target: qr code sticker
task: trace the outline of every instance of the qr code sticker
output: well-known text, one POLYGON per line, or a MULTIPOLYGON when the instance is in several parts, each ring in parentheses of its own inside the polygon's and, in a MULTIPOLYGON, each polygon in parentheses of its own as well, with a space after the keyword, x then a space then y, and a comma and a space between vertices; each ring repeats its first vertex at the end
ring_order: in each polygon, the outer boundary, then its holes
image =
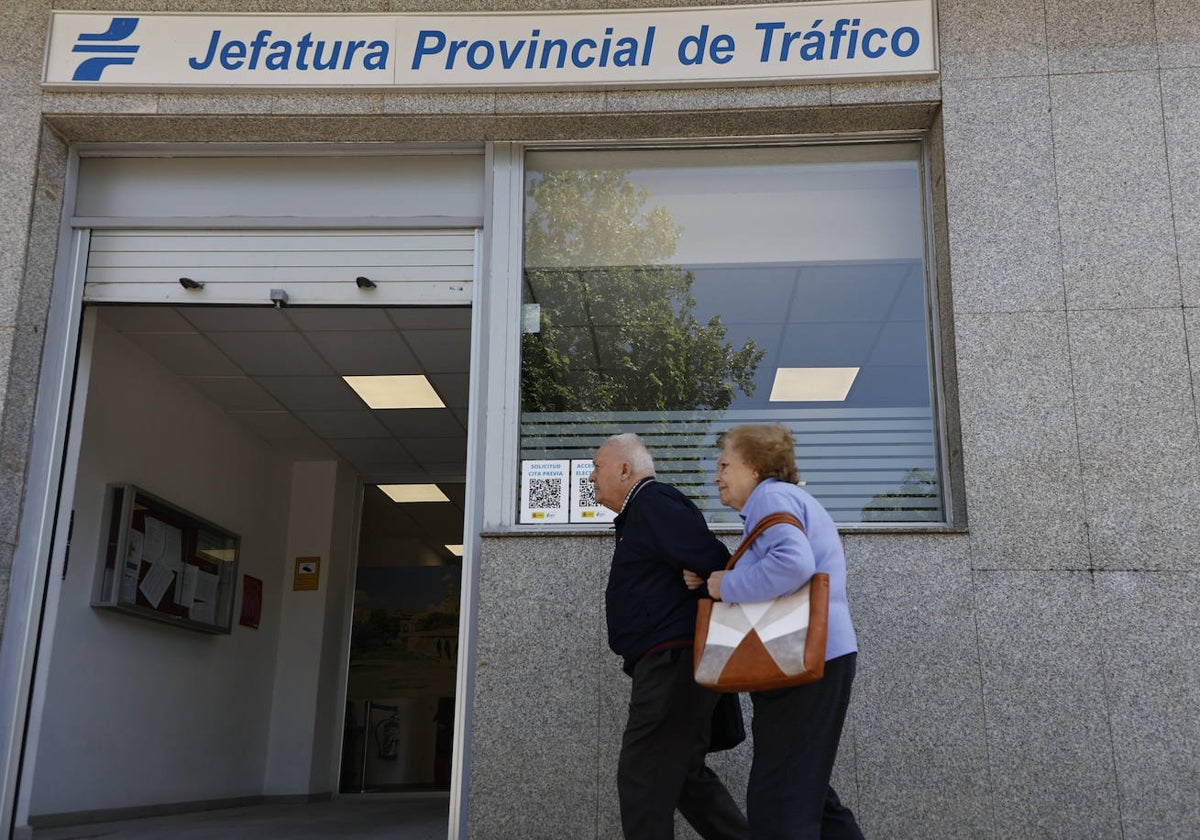
POLYGON ((561 494, 563 486, 562 481, 557 479, 530 479, 529 484, 529 493, 528 500, 530 509, 554 509, 562 506, 561 494))
POLYGON ((595 487, 593 483, 584 477, 578 480, 578 503, 581 508, 596 507, 595 487))

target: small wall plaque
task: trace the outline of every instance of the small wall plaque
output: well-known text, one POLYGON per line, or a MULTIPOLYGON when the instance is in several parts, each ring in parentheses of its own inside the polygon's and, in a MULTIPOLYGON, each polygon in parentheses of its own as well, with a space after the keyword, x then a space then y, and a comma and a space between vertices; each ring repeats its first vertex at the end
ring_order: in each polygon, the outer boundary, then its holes
POLYGON ((295 561, 293 591, 309 591, 318 589, 321 557, 297 557, 295 561))

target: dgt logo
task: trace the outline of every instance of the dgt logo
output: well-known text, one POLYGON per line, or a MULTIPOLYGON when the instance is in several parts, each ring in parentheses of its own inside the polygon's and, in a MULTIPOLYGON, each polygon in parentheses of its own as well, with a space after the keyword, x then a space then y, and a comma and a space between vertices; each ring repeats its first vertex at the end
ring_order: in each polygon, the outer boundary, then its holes
POLYGON ((132 64, 134 60, 133 54, 139 51, 140 45, 117 43, 130 37, 138 25, 139 17, 114 17, 105 32, 80 34, 72 52, 83 53, 105 53, 83 60, 72 77, 73 81, 99 81, 103 71, 111 65, 132 64))

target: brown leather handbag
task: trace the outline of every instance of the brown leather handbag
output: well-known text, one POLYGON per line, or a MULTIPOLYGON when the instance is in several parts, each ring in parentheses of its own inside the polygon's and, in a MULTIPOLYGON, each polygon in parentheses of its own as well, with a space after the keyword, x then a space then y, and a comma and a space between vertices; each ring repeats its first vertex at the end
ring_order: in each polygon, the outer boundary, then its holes
MULTIPOLYGON (((770 690, 812 682, 823 677, 826 648, 829 592, 829 575, 817 572, 799 591, 764 602, 740 604, 703 598, 699 601, 694 650, 694 670, 697 683, 714 690, 729 692, 770 690)), ((804 532, 803 524, 791 514, 775 513, 763 518, 741 543, 725 567, 731 570, 746 550, 767 528, 777 524, 791 524, 804 532)))

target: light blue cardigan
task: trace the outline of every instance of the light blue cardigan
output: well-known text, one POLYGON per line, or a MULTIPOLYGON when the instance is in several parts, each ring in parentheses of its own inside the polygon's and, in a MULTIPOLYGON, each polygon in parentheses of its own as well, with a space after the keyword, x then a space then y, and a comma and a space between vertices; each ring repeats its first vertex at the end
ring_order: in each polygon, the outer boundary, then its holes
POLYGON ((779 524, 769 527, 742 556, 735 567, 722 578, 720 590, 722 600, 745 603, 760 602, 796 591, 816 572, 825 572, 830 576, 830 595, 826 661, 858 650, 856 636, 851 620, 846 589, 846 565, 840 536, 830 516, 815 498, 799 486, 768 478, 757 485, 743 506, 744 534, 749 533, 762 518, 776 512, 792 513, 804 524, 808 538, 792 525, 779 524))

